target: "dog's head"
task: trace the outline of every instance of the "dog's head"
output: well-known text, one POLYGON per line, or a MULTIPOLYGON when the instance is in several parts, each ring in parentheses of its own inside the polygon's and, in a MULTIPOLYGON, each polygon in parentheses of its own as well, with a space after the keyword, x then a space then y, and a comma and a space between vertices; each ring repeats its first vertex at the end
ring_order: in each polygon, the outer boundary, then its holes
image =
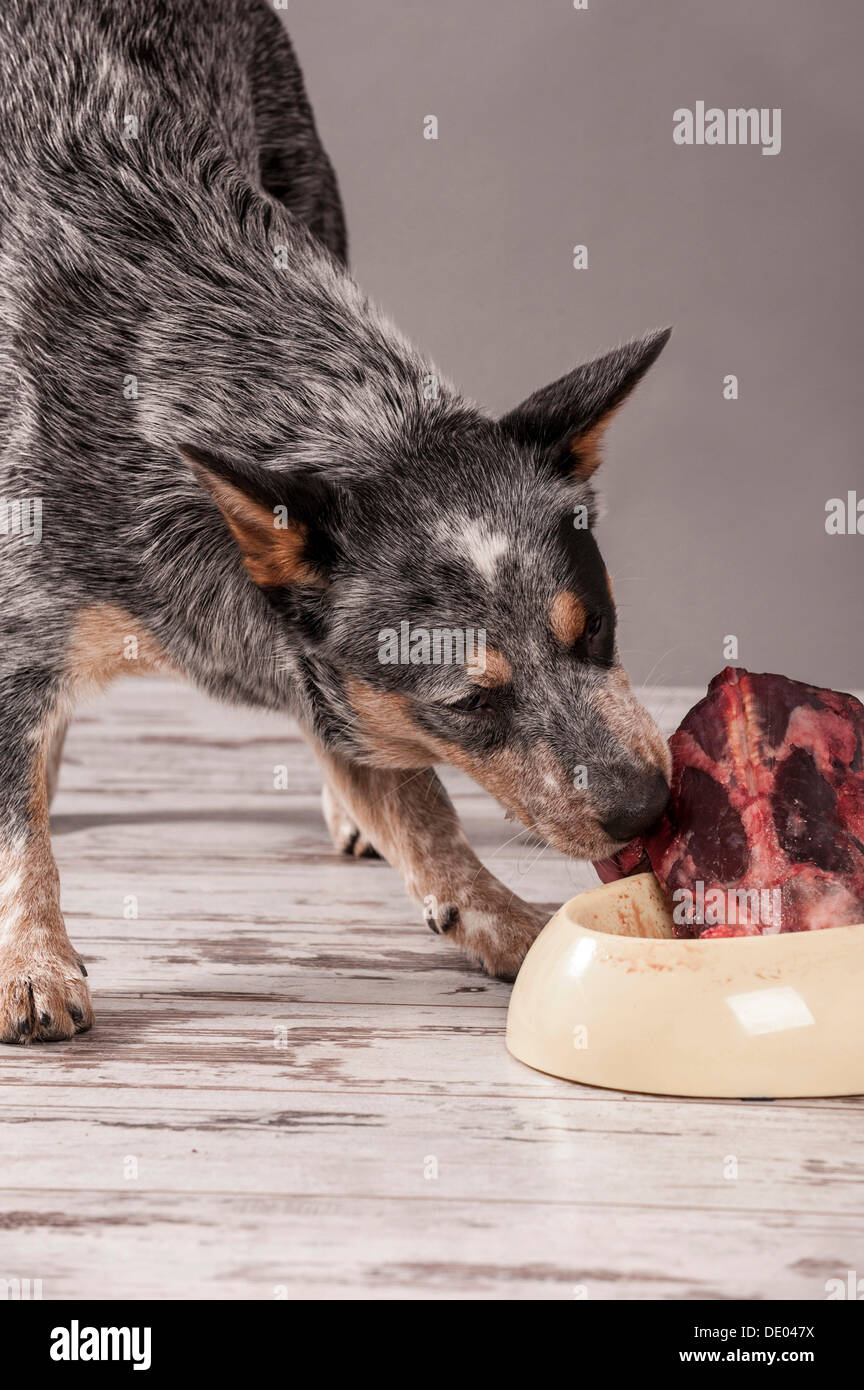
POLYGON ((614 593, 591 528, 596 518, 591 478, 599 462, 602 437, 610 418, 662 350, 668 330, 628 345, 570 373, 494 423, 462 404, 433 404, 383 448, 334 480, 324 465, 320 471, 240 466, 190 446, 183 451, 227 523, 251 579, 264 590, 294 636, 322 707, 321 727, 331 730, 350 757, 407 769, 445 761, 465 770, 546 841, 573 855, 604 858, 658 818, 668 797, 669 752, 660 732, 633 695, 616 651, 614 593))

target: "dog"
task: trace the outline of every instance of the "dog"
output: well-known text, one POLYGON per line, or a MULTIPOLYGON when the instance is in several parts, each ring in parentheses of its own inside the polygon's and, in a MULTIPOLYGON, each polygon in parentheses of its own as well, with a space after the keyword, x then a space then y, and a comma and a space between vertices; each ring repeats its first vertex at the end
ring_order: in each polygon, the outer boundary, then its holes
POLYGON ((130 669, 182 676, 218 699, 285 712, 297 718, 323 769, 325 817, 337 849, 352 855, 377 852, 400 870, 429 925, 493 975, 512 978, 547 915, 500 884, 472 852, 433 767, 444 762, 464 770, 540 838, 572 856, 607 857, 658 817, 668 797, 669 755, 663 736, 634 697, 616 651, 613 590, 593 533, 597 507, 592 481, 608 422, 665 346, 665 329, 574 369, 497 420, 467 402, 364 295, 348 272, 343 209, 288 36, 265 0, 51 0, 6 0, 0 12, 0 136, 2 229, 0 555, 0 1037, 9 1044, 70 1038, 93 1023, 85 968, 64 928, 48 812, 67 723, 78 700, 130 669), (482 633, 482 660, 425 660, 422 633, 482 633), (381 634, 409 624, 408 660, 383 658, 381 634))

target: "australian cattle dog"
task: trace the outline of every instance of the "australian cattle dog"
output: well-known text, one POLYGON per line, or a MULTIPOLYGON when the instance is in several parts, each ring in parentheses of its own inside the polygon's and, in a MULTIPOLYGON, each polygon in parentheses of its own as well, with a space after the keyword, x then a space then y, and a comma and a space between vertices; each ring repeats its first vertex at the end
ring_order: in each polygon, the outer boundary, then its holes
POLYGON ((339 851, 379 853, 400 870, 431 927, 496 976, 513 976, 546 915, 505 888, 473 854, 433 766, 461 767, 541 839, 571 856, 607 857, 659 815, 668 796, 669 750, 633 694, 617 654, 612 587, 595 539, 594 476, 607 423, 667 342, 661 330, 581 366, 495 420, 464 398, 364 295, 347 269, 345 224, 335 177, 319 139, 291 43, 266 0, 5 0, 0 9, 0 215, 2 219, 0 556, 0 1038, 6 1042, 63 1039, 90 1027, 93 1018, 84 965, 66 933, 49 833, 49 805, 66 726, 78 700, 129 667, 184 677, 215 697, 294 715, 321 763, 326 821, 339 851))

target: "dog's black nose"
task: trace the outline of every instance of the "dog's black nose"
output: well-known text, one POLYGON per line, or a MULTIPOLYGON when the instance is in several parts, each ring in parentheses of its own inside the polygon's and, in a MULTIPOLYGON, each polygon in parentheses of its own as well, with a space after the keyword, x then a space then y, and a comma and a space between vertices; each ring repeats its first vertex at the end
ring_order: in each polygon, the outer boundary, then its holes
POLYGON ((639 782, 627 796, 624 806, 616 815, 603 823, 603 829, 614 840, 628 841, 651 827, 659 819, 667 804, 670 792, 669 786, 663 774, 659 772, 639 782))

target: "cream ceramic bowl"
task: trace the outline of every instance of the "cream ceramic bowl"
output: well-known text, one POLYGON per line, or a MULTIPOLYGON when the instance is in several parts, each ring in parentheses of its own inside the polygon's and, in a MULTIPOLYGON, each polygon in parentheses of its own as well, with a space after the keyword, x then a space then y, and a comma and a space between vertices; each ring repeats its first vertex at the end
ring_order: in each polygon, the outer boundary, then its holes
POLYGON ((671 919, 653 874, 644 874, 610 883, 572 899, 556 913, 529 951, 514 986, 508 1014, 507 1046, 514 1057, 538 1070, 578 1082, 631 1091, 700 1097, 766 1098, 844 1095, 864 1093, 864 924, 801 933, 702 940, 673 938, 671 919))

